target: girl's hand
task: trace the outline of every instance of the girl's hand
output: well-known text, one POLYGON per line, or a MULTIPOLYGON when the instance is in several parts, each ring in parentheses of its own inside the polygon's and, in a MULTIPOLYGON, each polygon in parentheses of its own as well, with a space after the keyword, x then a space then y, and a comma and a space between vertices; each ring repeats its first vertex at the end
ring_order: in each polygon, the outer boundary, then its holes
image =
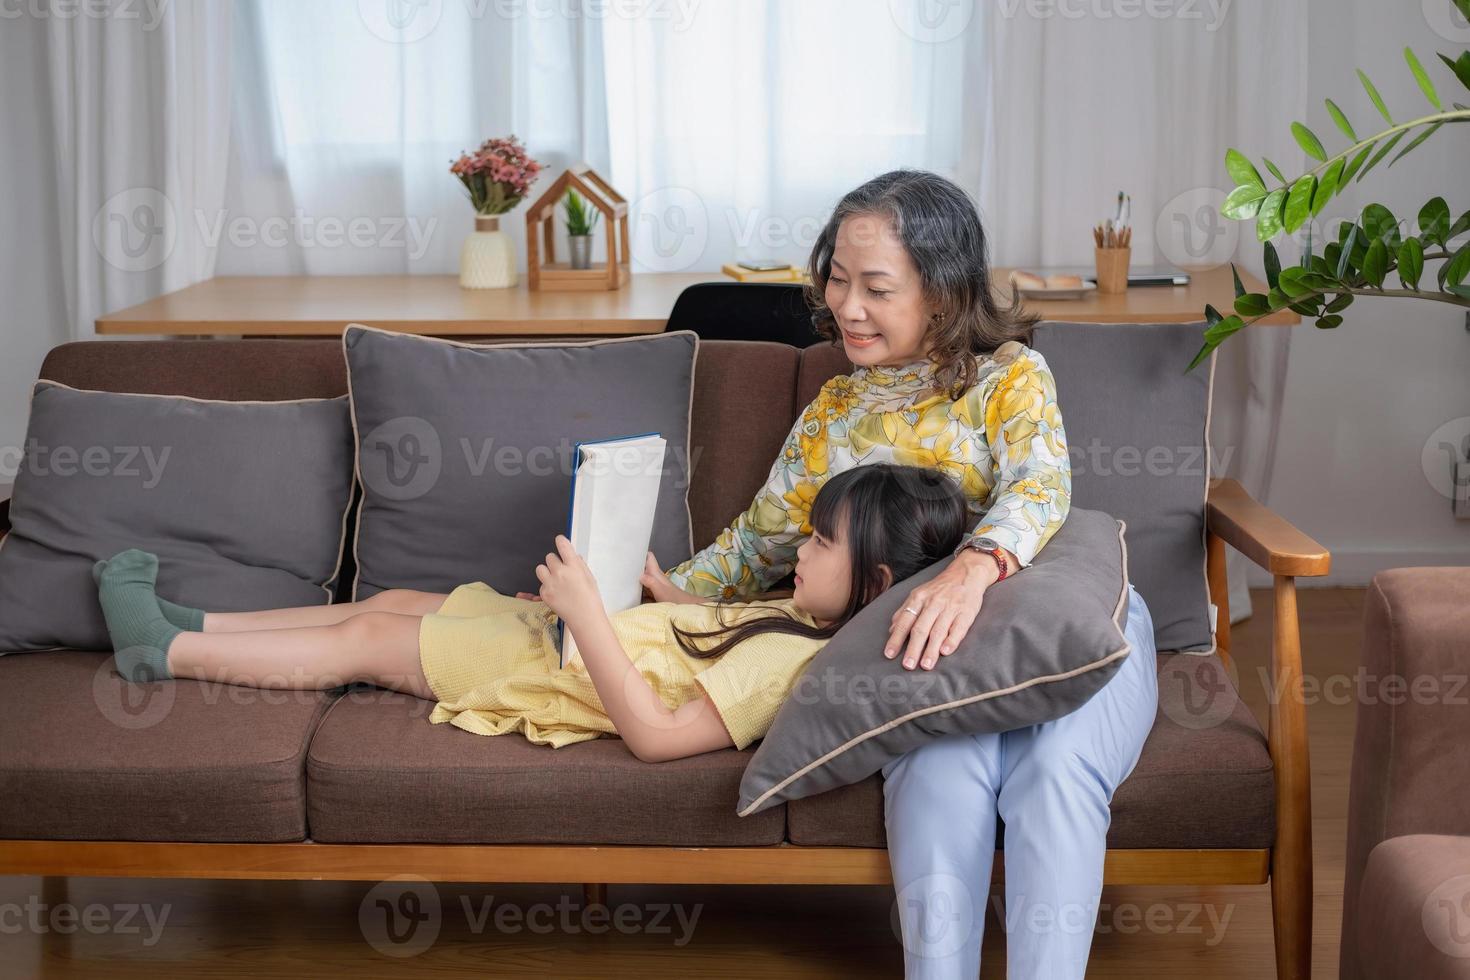
POLYGON ((518 599, 539 602, 543 601, 540 595, 536 593, 524 592, 517 592, 515 596, 518 599))
POLYGON ((704 597, 694 595, 674 585, 661 568, 651 550, 647 555, 644 569, 639 582, 650 592, 654 602, 670 602, 688 604, 704 603, 708 600, 704 597))
POLYGON ((539 596, 557 615, 570 624, 594 612, 604 612, 604 607, 596 581, 584 558, 578 554, 566 535, 557 535, 555 540, 556 552, 547 554, 545 563, 537 566, 535 572, 542 585, 539 596))
POLYGON ((984 593, 1000 574, 993 557, 971 551, 957 557, 936 577, 911 591, 903 605, 892 617, 890 634, 883 655, 891 660, 908 640, 902 663, 905 669, 913 669, 916 664, 927 670, 933 668, 939 657, 951 654, 967 633, 982 605, 984 593))

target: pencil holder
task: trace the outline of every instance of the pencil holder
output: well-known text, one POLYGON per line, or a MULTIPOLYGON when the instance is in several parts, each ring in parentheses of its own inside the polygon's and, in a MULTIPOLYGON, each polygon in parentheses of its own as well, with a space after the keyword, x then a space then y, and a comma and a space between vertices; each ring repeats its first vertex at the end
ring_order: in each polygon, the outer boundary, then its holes
POLYGON ((1127 247, 1095 248, 1096 282, 1099 293, 1116 294, 1125 292, 1128 284, 1127 277, 1129 267, 1131 248, 1127 247))

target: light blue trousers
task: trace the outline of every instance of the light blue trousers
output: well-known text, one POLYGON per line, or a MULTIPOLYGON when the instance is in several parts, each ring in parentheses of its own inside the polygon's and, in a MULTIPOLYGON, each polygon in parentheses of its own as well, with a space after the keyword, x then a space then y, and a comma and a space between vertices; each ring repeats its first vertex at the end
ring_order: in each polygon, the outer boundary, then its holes
POLYGON ((1002 733, 942 736, 884 766, 887 839, 907 978, 976 978, 997 833, 997 817, 1004 821, 1005 915, 1008 980, 1069 980, 1084 977, 1102 885, 1105 848, 1113 792, 1134 768, 1155 718, 1157 703, 1156 657, 1151 616, 1143 600, 1130 586, 1126 635, 1132 649, 1115 675, 1079 709, 1054 721, 1002 733))

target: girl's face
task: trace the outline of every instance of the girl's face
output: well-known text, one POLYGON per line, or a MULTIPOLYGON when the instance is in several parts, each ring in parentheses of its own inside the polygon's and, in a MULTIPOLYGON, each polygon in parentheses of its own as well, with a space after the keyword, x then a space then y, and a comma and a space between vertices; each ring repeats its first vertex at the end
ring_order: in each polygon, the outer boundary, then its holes
POLYGON ((850 552, 845 541, 832 541, 814 531, 797 550, 794 602, 822 625, 837 620, 846 608, 850 592, 851 572, 850 552))
POLYGON ((887 217, 875 215, 854 215, 843 220, 836 234, 825 300, 841 331, 845 353, 853 364, 861 367, 898 366, 927 356, 926 334, 934 311, 924 299, 918 273, 887 217))
MULTIPOLYGON (((846 540, 831 540, 814 531, 796 551, 797 560, 793 602, 822 625, 838 620, 846 609, 851 591, 852 567, 851 553, 846 540)), ((886 565, 880 567, 885 584, 891 584, 891 575, 886 565)), ((840 519, 837 523, 839 528, 845 526, 840 519)))

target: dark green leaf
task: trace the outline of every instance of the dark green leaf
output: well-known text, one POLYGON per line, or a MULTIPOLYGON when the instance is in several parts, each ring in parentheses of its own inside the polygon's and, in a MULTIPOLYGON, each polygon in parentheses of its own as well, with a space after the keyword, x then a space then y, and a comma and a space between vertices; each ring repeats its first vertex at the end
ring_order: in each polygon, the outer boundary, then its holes
POLYGON ((1381 238, 1374 238, 1368 248, 1364 259, 1362 271, 1366 280, 1376 287, 1381 288, 1387 271, 1388 252, 1386 242, 1381 238))
POLYGON ((1425 96, 1435 109, 1442 111, 1443 107, 1438 94, 1434 87, 1432 82, 1419 60, 1410 47, 1404 47, 1404 57, 1409 67, 1425 96))
POLYGON ((1362 229, 1370 240, 1380 239, 1395 250, 1401 240, 1397 220, 1391 211, 1381 204, 1374 203, 1368 205, 1363 209, 1361 223, 1362 229))
POLYGON ((1398 251, 1398 273, 1401 280, 1407 288, 1418 290, 1418 282, 1423 270, 1423 252, 1421 244, 1417 238, 1409 238, 1404 240, 1398 251))
POLYGON ((1443 197, 1435 197, 1426 203, 1420 211, 1418 217, 1420 233, 1424 240, 1430 243, 1445 244, 1450 224, 1450 213, 1447 203, 1443 197))
POLYGON ((1210 355, 1219 345, 1222 338, 1214 341, 1206 341, 1185 370, 1186 375, 1200 364, 1207 360, 1210 355))
POLYGON ((1379 92, 1365 73, 1360 68, 1357 73, 1363 85, 1371 100, 1380 113, 1391 126, 1395 124, 1379 92))
POLYGON ((1293 122, 1291 128, 1293 135, 1298 143, 1307 154, 1317 160, 1322 161, 1327 160, 1327 155, 1318 137, 1307 127, 1299 122, 1293 122))
POLYGON ((1279 255, 1273 243, 1267 242, 1263 249, 1263 264, 1269 288, 1277 289, 1281 267, 1279 255))
POLYGON ((1278 309, 1286 306, 1291 302, 1291 298, 1280 288, 1273 288, 1269 290, 1268 299, 1273 308, 1278 309))
POLYGON ((1279 181, 1284 184, 1288 182, 1278 167, 1268 158, 1263 157, 1263 161, 1269 172, 1279 181))
POLYGON ((1339 158, 1330 165, 1321 178, 1313 195, 1311 206, 1311 215, 1315 217, 1320 214, 1337 189, 1346 162, 1345 158, 1339 158))
POLYGON ((1222 320, 1221 314, 1211 305, 1207 304, 1205 308, 1205 314, 1207 325, 1212 327, 1222 320))
POLYGON ((1257 236, 1259 241, 1267 242, 1282 229, 1282 211, 1287 192, 1287 188, 1279 188, 1267 194, 1257 215, 1257 236))
POLYGON ((1303 316, 1317 316, 1321 312, 1319 304, 1313 300, 1309 299, 1301 302, 1291 304, 1289 308, 1295 312, 1303 316))
POLYGON ((1458 59, 1454 60, 1443 54, 1437 55, 1450 69, 1465 88, 1470 89, 1470 49, 1461 53, 1458 59))
POLYGON ((1400 159, 1421 144, 1442 126, 1443 122, 1438 122, 1426 128, 1422 131, 1401 150, 1394 157, 1389 164, 1390 167, 1400 159))
POLYGON ((1265 315, 1273 310, 1266 295, 1255 293, 1248 293, 1236 298, 1234 302, 1234 308, 1236 313, 1243 317, 1256 317, 1265 315))
POLYGON ((1374 155, 1356 176, 1356 181, 1360 182, 1402 138, 1409 130, 1400 130, 1391 137, 1386 143, 1382 144, 1374 155))
POLYGON ((1349 267, 1354 245, 1357 239, 1359 230, 1356 224, 1352 224, 1346 240, 1342 247, 1342 251, 1337 262, 1336 273, 1338 279, 1343 279, 1349 267))
POLYGON ((1227 197, 1220 210, 1221 215, 1234 220, 1248 220, 1256 216, 1263 200, 1267 195, 1265 188, 1257 184, 1244 184, 1235 188, 1227 197))
POLYGON ((1347 118, 1340 108, 1330 99, 1326 99, 1325 103, 1330 115, 1341 132, 1353 143, 1359 142, 1356 134, 1347 118))
POLYGON ((1446 263, 1441 271, 1441 284, 1448 288, 1461 285, 1470 271, 1470 243, 1465 243, 1456 252, 1446 263))
MULTIPOLYGON (((1310 268, 1312 272, 1318 275, 1329 277, 1334 277, 1335 266, 1322 256, 1313 256, 1310 263, 1310 268)), ((1328 249, 1339 247, 1335 243, 1330 243, 1328 249)))
POLYGON ((1331 302, 1327 303, 1324 308, 1326 313, 1337 313, 1351 305, 1355 295, 1348 293, 1342 293, 1335 297, 1331 302))
POLYGON ((1460 216, 1451 227, 1445 238, 1445 244, 1457 237, 1461 234, 1470 229, 1470 210, 1460 216))
POLYGON ((1337 314, 1324 315, 1316 321, 1316 327, 1324 329, 1330 329, 1335 328, 1343 322, 1343 318, 1337 314))
POLYGON ((1307 219, 1310 215, 1312 197, 1317 184, 1316 178, 1310 173, 1299 178, 1290 188, 1283 213, 1283 226, 1287 233, 1294 233, 1307 219))
POLYGON ((1470 299, 1470 286, 1465 286, 1455 286, 1447 287, 1447 291, 1462 298, 1470 299))
POLYGON ((1207 341, 1217 338, 1222 340, 1243 328, 1245 324, 1240 317, 1233 314, 1213 324, 1205 331, 1204 337, 1207 341))
POLYGON ((1331 291, 1340 288, 1342 284, 1335 277, 1327 276, 1312 272, 1298 280, 1301 284, 1319 292, 1331 291))
POLYGON ((1301 280, 1306 271, 1297 266, 1283 268, 1279 282, 1279 289, 1293 300, 1307 295, 1313 292, 1312 288, 1307 285, 1301 280))
POLYGON ((1235 296, 1239 297, 1245 294, 1246 290, 1238 273, 1236 266, 1232 262, 1231 267, 1235 296))
POLYGON ((1338 243, 1329 243, 1324 250, 1323 274, 1334 275, 1337 265, 1342 253, 1342 246, 1338 243))
POLYGON ((1340 186, 1346 186, 1358 171, 1374 148, 1375 143, 1371 142, 1362 148, 1345 169, 1340 179, 1340 186))
POLYGON ((1228 172, 1237 186, 1250 185, 1261 187, 1264 191, 1264 182, 1259 173, 1247 158, 1234 148, 1229 148, 1226 155, 1226 167, 1228 172))

